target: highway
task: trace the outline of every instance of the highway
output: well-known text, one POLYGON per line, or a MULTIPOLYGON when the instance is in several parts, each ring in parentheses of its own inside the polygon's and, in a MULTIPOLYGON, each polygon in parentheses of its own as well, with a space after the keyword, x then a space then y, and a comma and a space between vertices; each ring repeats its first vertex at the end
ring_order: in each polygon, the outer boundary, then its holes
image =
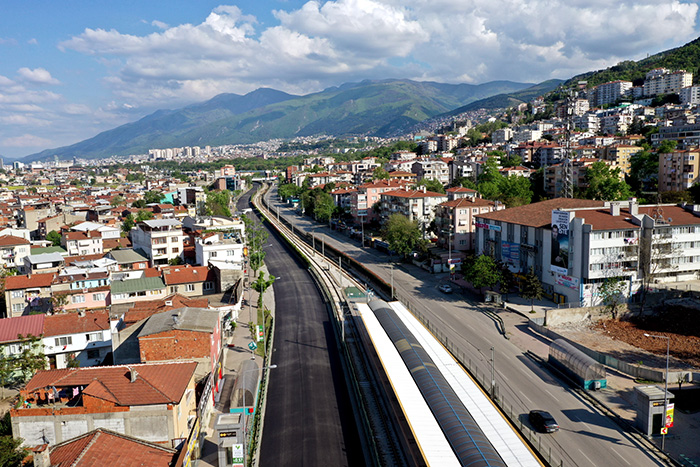
MULTIPOLYGON (((490 371, 490 348, 495 347, 495 380, 499 396, 508 410, 514 413, 527 432, 531 434, 527 413, 532 409, 545 409, 552 413, 561 426, 560 432, 553 434, 533 434, 533 444, 555 466, 602 466, 617 467, 666 465, 647 452, 638 441, 556 377, 547 367, 502 336, 493 320, 483 313, 480 305, 459 294, 445 295, 437 290, 436 277, 416 267, 397 264, 393 269, 393 281, 398 294, 412 309, 426 317, 435 329, 458 350, 463 361, 469 362, 482 377, 490 371)), ((324 241, 362 263, 389 283, 391 279, 390 257, 370 248, 362 249, 356 241, 299 216, 280 204, 273 188, 268 199, 271 210, 294 220, 295 227, 308 231, 315 229, 318 243, 323 236, 324 241)))
MULTIPOLYGON (((305 265, 296 259, 295 254, 271 231, 265 261, 270 274, 280 278, 274 283, 275 305, 275 330, 274 343, 269 364, 278 365, 270 374, 259 466, 353 466, 365 464, 353 415, 326 306, 305 265)), ((240 198, 237 205, 239 211, 249 207, 250 191, 240 198)))

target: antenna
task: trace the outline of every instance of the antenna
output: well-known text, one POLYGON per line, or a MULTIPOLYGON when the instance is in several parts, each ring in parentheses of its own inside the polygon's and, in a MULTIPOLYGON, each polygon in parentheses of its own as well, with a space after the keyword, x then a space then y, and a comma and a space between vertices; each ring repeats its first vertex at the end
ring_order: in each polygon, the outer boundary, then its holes
POLYGON ((573 118, 575 98, 576 94, 573 90, 569 90, 566 101, 566 121, 565 144, 563 183, 562 195, 566 198, 573 198, 573 167, 571 161, 571 135, 573 128, 573 118))

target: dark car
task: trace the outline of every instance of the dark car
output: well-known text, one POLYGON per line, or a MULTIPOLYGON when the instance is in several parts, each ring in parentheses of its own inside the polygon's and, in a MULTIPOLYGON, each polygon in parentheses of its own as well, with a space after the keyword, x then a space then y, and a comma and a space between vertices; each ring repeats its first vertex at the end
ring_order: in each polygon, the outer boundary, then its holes
POLYGON ((541 410, 532 410, 529 414, 529 419, 534 428, 541 432, 551 433, 559 430, 559 426, 553 416, 549 413, 545 411, 541 410))

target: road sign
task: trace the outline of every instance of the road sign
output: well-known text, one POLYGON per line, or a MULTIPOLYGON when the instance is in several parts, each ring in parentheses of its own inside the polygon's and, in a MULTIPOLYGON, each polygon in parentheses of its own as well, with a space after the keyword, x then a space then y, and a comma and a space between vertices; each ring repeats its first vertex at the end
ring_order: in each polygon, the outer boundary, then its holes
POLYGON ((264 334, 263 330, 262 325, 258 325, 256 326, 257 336, 257 342, 260 342, 264 340, 264 334))
POLYGON ((257 348, 257 344, 255 342, 251 341, 248 345, 249 349, 252 350, 256 350, 257 348))
POLYGON ((661 434, 664 435, 668 434, 668 428, 666 427, 662 427, 661 430, 661 434))

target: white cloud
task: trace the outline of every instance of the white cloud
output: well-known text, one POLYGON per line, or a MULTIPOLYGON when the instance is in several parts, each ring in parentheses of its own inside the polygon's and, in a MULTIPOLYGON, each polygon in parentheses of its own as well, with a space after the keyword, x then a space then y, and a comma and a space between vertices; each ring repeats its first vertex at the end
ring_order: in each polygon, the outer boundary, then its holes
POLYGON ((1 144, 5 146, 12 147, 35 148, 40 148, 45 147, 51 144, 53 142, 51 140, 31 134, 24 134, 19 136, 10 137, 3 139, 1 144))
POLYGON ((91 113, 91 110, 89 106, 82 104, 65 104, 62 109, 66 114, 73 115, 86 115, 91 113))
POLYGON ((29 40, 28 39, 27 44, 34 45, 38 45, 38 40, 35 38, 33 38, 29 40))
POLYGON ((168 29, 169 25, 168 24, 161 21, 155 20, 154 19, 151 23, 151 25, 163 30, 168 29))
POLYGON ((18 74, 23 80, 33 84, 47 85, 51 85, 60 84, 58 80, 52 77, 50 73, 44 68, 28 69, 30 68, 23 67, 18 70, 18 74))

